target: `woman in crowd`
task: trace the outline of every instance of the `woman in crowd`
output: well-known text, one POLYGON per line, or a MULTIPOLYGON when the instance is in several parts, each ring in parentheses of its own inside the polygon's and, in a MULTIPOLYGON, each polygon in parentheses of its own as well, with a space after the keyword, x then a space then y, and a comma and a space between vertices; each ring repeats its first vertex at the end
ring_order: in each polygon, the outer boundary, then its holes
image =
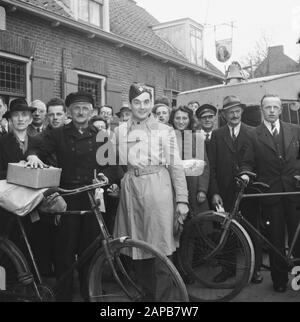
POLYGON ((3 117, 9 119, 10 122, 11 132, 6 134, 1 138, 0 143, 0 179, 6 179, 8 163, 16 163, 22 160, 26 160, 26 153, 29 147, 34 140, 38 140, 40 139, 29 137, 27 134, 27 127, 31 124, 32 120, 32 113, 35 109, 28 106, 27 102, 23 99, 16 99, 11 102, 9 111, 5 113, 3 117))
POLYGON ((152 112, 154 115, 158 120, 160 122, 164 124, 168 125, 170 116, 170 109, 167 105, 160 103, 153 106, 152 112))
POLYGON ((207 198, 207 194, 209 181, 209 166, 205 148, 205 143, 203 138, 198 132, 193 131, 194 123, 193 112, 186 106, 181 106, 171 112, 170 123, 176 131, 177 141, 182 160, 199 159, 205 161, 204 169, 202 175, 190 176, 186 176, 188 190, 189 192, 190 215, 195 215, 209 209, 207 198))
MULTIPOLYGON (((17 163, 23 160, 25 161, 27 156, 27 152, 33 144, 41 144, 42 142, 40 136, 30 137, 27 133, 28 126, 31 124, 33 119, 32 114, 36 109, 29 106, 28 105, 25 99, 19 98, 11 101, 9 111, 2 116, 9 120, 11 131, 3 136, 0 140, 0 179, 6 179, 8 166, 8 163, 17 163)), ((51 265, 44 247, 46 247, 43 241, 37 239, 37 232, 41 227, 41 221, 37 221, 31 224, 29 217, 25 217, 22 221, 26 228, 34 254, 39 266, 42 275, 51 275, 51 265)), ((3 209, 0 209, 0 228, 0 234, 9 234, 10 239, 14 241, 17 246, 26 254, 27 254, 25 246, 19 231, 15 226, 14 217, 3 209)))

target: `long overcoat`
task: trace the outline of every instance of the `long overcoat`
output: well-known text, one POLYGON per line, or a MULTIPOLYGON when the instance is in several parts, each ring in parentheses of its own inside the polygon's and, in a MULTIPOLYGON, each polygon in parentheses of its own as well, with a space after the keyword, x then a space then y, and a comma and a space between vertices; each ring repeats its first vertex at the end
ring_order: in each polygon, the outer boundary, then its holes
MULTIPOLYGON (((174 217, 175 216, 174 201, 179 202, 188 203, 188 195, 184 171, 180 159, 174 129, 156 121, 153 117, 149 117, 146 121, 138 123, 132 120, 122 124, 115 130, 117 146, 120 162, 127 165, 128 170, 121 182, 121 194, 114 230, 115 237, 126 236, 130 236, 135 239, 146 241, 158 249, 164 254, 168 256, 172 254, 178 245, 175 240, 173 231, 174 217), (137 176, 132 169, 150 169, 150 167, 156 169, 154 173, 137 176)), ((148 258, 147 254, 133 252, 130 256, 135 259, 139 259, 148 258)))

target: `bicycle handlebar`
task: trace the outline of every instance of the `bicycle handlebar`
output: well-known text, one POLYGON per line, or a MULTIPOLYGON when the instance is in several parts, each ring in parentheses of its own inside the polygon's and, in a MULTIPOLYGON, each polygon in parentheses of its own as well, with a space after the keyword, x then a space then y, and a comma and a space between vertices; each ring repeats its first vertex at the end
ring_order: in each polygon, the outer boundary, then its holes
POLYGON ((105 175, 99 174, 99 179, 96 180, 99 181, 95 183, 90 185, 80 187, 75 189, 70 190, 59 188, 61 187, 50 188, 44 192, 44 197, 47 197, 54 193, 58 193, 62 196, 71 195, 75 195, 84 192, 99 188, 100 188, 109 184, 109 180, 104 176, 105 175))

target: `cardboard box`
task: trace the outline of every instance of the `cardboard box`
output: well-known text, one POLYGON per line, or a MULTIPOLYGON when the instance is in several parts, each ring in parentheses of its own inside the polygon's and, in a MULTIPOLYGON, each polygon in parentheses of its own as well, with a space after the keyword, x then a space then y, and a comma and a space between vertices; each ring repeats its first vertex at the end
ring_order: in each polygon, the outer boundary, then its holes
POLYGON ((32 188, 38 189, 43 188, 58 187, 60 184, 61 169, 52 167, 40 169, 42 168, 35 169, 29 168, 24 166, 24 162, 22 163, 9 163, 8 165, 7 178, 7 182, 32 188))

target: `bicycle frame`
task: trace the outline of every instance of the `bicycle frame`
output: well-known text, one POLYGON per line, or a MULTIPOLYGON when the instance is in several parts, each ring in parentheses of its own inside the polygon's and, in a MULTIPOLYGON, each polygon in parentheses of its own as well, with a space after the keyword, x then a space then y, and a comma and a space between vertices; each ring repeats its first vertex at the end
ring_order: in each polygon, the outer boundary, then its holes
MULTIPOLYGON (((83 252, 73 264, 59 279, 54 285, 53 290, 56 295, 60 292, 60 287, 67 278, 72 274, 74 270, 80 267, 95 255, 99 249, 103 249, 115 279, 118 283, 126 295, 130 298, 132 298, 123 283, 120 279, 118 274, 109 249, 109 244, 114 241, 123 242, 130 237, 125 237, 114 239, 109 233, 105 225, 102 214, 97 205, 92 191, 87 191, 91 205, 91 211, 68 211, 56 213, 56 215, 88 215, 95 214, 100 230, 100 234, 83 252)), ((31 261, 33 265, 33 268, 38 284, 42 284, 41 276, 37 265, 23 224, 20 218, 18 216, 17 220, 27 247, 31 261)), ((139 289, 128 275, 121 262, 117 262, 118 266, 131 284, 137 291, 141 291, 139 289)), ((35 291, 38 299, 42 301, 35 279, 33 279, 35 291)))
POLYGON ((242 224, 252 233, 259 237, 258 238, 266 243, 271 250, 281 257, 282 260, 285 261, 288 267, 292 267, 294 262, 299 261, 300 258, 292 258, 293 250, 300 233, 300 219, 297 228, 290 247, 287 256, 281 252, 264 236, 251 224, 245 219, 239 209, 240 204, 243 199, 258 198, 280 196, 282 197, 287 196, 291 196, 300 195, 300 191, 296 192, 269 193, 251 194, 244 194, 244 192, 247 184, 243 183, 240 190, 237 195, 233 210, 226 214, 223 224, 224 230, 221 236, 219 243, 213 251, 207 255, 204 259, 206 260, 218 253, 220 249, 224 246, 228 237, 228 231, 231 224, 232 220, 236 220, 242 224))

